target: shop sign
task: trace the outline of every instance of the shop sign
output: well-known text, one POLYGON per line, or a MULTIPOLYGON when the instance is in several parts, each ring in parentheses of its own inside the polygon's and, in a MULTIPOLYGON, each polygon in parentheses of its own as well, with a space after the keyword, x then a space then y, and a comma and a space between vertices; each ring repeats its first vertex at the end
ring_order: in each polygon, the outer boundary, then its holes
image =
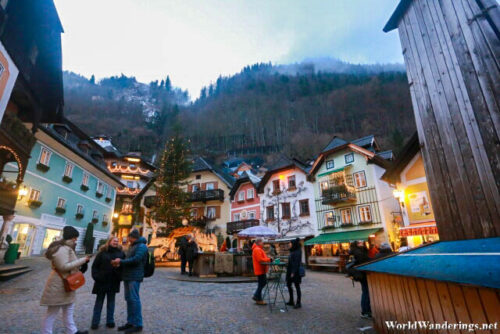
POLYGON ((427 226, 425 227, 424 227, 400 229, 399 232, 400 237, 404 237, 420 235, 438 234, 438 230, 436 226, 427 226))
POLYGON ((12 60, 8 54, 2 43, 0 41, 0 123, 3 116, 8 103, 16 80, 19 72, 17 68, 12 60))

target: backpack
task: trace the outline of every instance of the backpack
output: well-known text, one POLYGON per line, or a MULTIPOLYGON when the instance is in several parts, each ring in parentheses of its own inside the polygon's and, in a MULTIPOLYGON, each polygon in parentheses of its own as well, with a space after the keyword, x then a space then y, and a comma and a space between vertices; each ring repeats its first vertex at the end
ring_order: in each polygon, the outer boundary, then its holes
POLYGON ((364 277, 364 273, 361 271, 353 267, 356 265, 355 261, 350 261, 346 264, 345 268, 347 276, 352 278, 354 282, 355 281, 361 281, 364 277))
POLYGON ((155 261, 154 254, 148 250, 148 251, 146 254, 146 258, 144 266, 144 277, 150 277, 154 274, 155 266, 155 261))

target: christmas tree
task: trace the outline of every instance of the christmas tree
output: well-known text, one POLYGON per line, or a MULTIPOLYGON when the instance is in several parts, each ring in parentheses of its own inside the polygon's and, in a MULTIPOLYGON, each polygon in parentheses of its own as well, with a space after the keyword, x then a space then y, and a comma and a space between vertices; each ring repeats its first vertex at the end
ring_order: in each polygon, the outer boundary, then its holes
POLYGON ((161 158, 156 185, 157 193, 157 201, 156 206, 152 214, 154 220, 159 223, 159 231, 166 233, 175 228, 182 226, 182 219, 189 217, 190 204, 187 200, 189 195, 185 190, 188 184, 187 180, 190 175, 192 168, 192 161, 189 157, 189 141, 183 138, 177 130, 173 136, 167 141, 161 158))

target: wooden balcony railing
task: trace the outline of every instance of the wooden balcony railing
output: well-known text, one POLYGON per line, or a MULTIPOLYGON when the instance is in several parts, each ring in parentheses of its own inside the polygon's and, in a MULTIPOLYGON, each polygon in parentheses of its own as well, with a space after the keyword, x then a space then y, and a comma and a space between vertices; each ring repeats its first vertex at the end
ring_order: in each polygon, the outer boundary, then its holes
POLYGON ((255 219, 248 219, 250 220, 245 220, 230 222, 227 223, 227 234, 231 234, 236 233, 246 228, 247 228, 260 225, 259 224, 259 220, 255 219))
POLYGON ((351 187, 344 184, 336 185, 323 190, 322 193, 322 203, 331 205, 343 202, 352 202, 356 201, 356 194, 355 190, 351 187))
POLYGON ((193 192, 188 195, 190 195, 188 199, 189 202, 205 202, 209 201, 216 200, 224 201, 224 191, 221 189, 213 189, 211 190, 202 190, 193 192))

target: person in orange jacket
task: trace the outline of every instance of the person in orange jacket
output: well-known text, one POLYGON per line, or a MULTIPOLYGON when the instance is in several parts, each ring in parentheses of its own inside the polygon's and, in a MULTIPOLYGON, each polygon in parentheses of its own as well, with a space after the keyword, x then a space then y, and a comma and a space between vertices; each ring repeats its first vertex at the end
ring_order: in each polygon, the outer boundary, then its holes
POLYGON ((226 252, 228 249, 226 244, 226 240, 225 239, 220 249, 220 252, 226 252))
POLYGON ((263 239, 257 239, 252 248, 252 256, 254 272, 258 279, 258 286, 252 298, 255 300, 258 305, 266 305, 262 297, 262 291, 265 286, 267 282, 266 274, 268 270, 268 266, 261 263, 264 262, 271 262, 271 260, 266 254, 263 249, 263 239))

